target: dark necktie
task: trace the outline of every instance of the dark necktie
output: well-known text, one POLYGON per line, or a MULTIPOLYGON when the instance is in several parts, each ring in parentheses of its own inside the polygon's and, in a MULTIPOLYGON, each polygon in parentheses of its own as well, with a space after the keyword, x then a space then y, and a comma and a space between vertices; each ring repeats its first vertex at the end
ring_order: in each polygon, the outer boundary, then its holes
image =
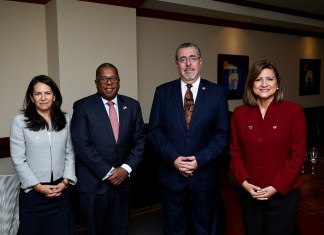
POLYGON ((187 90, 184 97, 184 112, 186 121, 186 125, 188 129, 190 123, 193 110, 194 106, 194 102, 193 95, 191 89, 192 85, 191 84, 187 84, 187 90))
POLYGON ((113 131, 116 142, 117 142, 118 138, 119 130, 119 126, 116 110, 114 106, 114 102, 113 101, 109 101, 108 103, 109 109, 109 117, 113 131))

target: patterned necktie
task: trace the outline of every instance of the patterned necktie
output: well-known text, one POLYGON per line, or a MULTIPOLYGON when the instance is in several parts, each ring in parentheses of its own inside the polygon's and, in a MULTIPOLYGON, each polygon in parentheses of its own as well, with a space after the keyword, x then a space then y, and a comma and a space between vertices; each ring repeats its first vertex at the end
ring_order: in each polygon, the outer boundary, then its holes
POLYGON ((194 107, 194 102, 193 95, 191 89, 192 85, 191 84, 187 84, 187 90, 184 97, 184 113, 185 115, 187 128, 189 128, 189 126, 191 119, 192 114, 194 107))
POLYGON ((109 109, 109 117, 113 131, 116 142, 117 142, 118 138, 119 130, 119 126, 116 110, 114 106, 114 102, 113 101, 109 101, 108 103, 109 109))

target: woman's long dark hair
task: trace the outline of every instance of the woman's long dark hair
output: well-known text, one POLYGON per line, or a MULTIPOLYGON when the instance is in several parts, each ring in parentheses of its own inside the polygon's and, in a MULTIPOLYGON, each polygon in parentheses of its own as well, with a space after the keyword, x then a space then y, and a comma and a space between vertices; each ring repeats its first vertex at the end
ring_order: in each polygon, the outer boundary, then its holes
POLYGON ((29 84, 26 93, 24 101, 24 107, 22 111, 26 117, 25 121, 28 129, 33 131, 37 131, 45 129, 49 129, 49 123, 37 112, 35 104, 32 102, 31 97, 34 91, 34 85, 39 82, 43 83, 51 87, 52 91, 55 96, 55 100, 52 105, 50 113, 51 125, 51 130, 58 131, 63 130, 66 124, 65 113, 61 111, 62 100, 62 96, 58 87, 54 81, 49 77, 45 75, 40 75, 33 78, 29 84))

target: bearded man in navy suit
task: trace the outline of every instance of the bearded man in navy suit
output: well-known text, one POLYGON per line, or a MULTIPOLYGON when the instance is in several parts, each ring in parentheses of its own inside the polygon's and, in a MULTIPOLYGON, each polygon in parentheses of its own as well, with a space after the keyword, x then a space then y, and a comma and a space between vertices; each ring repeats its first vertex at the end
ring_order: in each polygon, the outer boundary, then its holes
POLYGON ((183 43, 176 49, 175 61, 181 78, 164 84, 156 88, 151 111, 149 125, 149 139, 159 155, 159 176, 163 189, 164 217, 164 234, 171 235, 183 235, 188 234, 189 221, 194 234, 205 235, 211 235, 218 234, 219 226, 219 216, 220 200, 218 176, 218 160, 227 143, 228 137, 228 105, 224 91, 220 86, 201 78, 200 72, 202 65, 201 51, 194 43, 183 43), (186 119, 184 109, 187 84, 189 84, 194 104, 192 113, 187 121, 186 119))
POLYGON ((71 136, 78 162, 77 167, 77 173, 78 183, 76 186, 79 192, 80 204, 80 210, 86 221, 86 235, 101 235, 105 234, 105 226, 108 219, 109 222, 109 235, 128 235, 128 229, 129 194, 130 186, 131 172, 135 170, 142 158, 144 150, 145 141, 144 124, 140 107, 139 102, 129 97, 118 94, 120 83, 119 73, 116 67, 109 63, 104 63, 97 68, 95 82, 98 92, 75 102, 73 108, 74 110, 71 123, 71 136), (116 111, 114 115, 110 114, 110 109, 114 107, 116 111), (111 122, 114 116, 117 123, 115 125, 111 122), (118 134, 113 133, 117 124, 118 134), (111 103, 112 107, 108 107, 107 103, 111 103))

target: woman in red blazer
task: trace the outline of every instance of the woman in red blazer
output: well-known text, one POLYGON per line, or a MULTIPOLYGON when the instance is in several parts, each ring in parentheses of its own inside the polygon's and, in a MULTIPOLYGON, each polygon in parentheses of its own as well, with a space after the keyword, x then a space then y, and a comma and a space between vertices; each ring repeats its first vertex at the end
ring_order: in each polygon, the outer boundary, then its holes
POLYGON ((299 173, 305 157, 306 147, 306 126, 305 117, 301 106, 283 99, 282 82, 277 69, 273 63, 265 60, 257 61, 251 68, 246 83, 243 99, 244 105, 235 108, 232 116, 230 149, 231 159, 231 168, 238 182, 242 187, 241 204, 246 235, 288 235, 293 233, 298 206, 299 198, 298 188, 301 184, 299 173))

